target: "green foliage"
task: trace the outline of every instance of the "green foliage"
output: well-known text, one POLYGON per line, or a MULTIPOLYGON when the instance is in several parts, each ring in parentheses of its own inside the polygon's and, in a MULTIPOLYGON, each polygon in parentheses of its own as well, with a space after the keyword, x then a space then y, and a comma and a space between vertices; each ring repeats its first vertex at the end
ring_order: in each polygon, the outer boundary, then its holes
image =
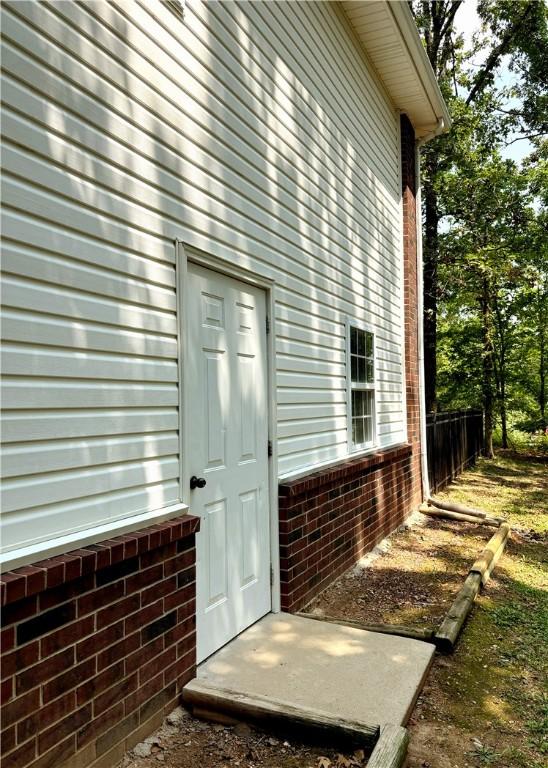
POLYGON ((457 293, 454 301, 446 300, 442 306, 442 312, 438 319, 438 370, 439 406, 441 410, 457 410, 463 408, 479 408, 482 404, 481 379, 481 357, 482 353, 481 336, 481 325, 477 317, 460 305, 457 293))
POLYGON ((543 432, 543 427, 542 420, 538 418, 537 419, 533 418, 534 419, 526 419, 521 421, 517 421, 514 425, 514 428, 519 431, 532 434, 532 433, 543 432))
POLYGON ((534 0, 479 0, 477 7, 483 26, 468 51, 453 29, 457 13, 466 13, 459 1, 411 2, 429 57, 453 117, 452 132, 427 144, 423 151, 423 180, 425 208, 425 263, 430 282, 425 288, 425 307, 437 315, 437 374, 438 406, 442 409, 485 406, 506 426, 517 418, 539 419, 545 426, 548 353, 548 82, 548 4, 534 0), (504 146, 522 136, 533 138, 534 150, 521 166, 503 157, 504 146), (513 81, 501 83, 495 78, 504 61, 513 74, 513 81), (478 69, 477 58, 484 60, 478 69))
MULTIPOLYGON (((511 449, 525 455, 538 456, 548 456, 548 435, 541 433, 534 434, 515 428, 510 428, 508 432, 508 444, 511 449)), ((502 447, 502 435, 499 427, 494 433, 494 443, 496 447, 502 447)))
MULTIPOLYGON (((507 113, 513 128, 523 132, 532 131, 535 135, 545 136, 548 132, 548 94, 546 87, 548 80, 548 59, 546 52, 548 45, 548 25, 546 4, 537 0, 480 0, 477 7, 479 16, 483 21, 490 36, 499 41, 508 40, 504 53, 509 56, 509 69, 516 75, 516 82, 506 90, 507 97, 518 100, 519 107, 512 107, 507 113)), ((488 84, 493 87, 492 74, 488 84)))

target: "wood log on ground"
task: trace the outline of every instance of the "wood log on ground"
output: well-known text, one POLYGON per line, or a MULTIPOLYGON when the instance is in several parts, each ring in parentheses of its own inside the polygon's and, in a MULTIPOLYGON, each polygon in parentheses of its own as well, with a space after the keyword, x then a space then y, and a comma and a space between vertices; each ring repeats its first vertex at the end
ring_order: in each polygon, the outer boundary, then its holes
POLYGON ((486 518, 488 516, 486 512, 474 508, 470 508, 455 502, 450 502, 438 500, 430 496, 427 501, 428 504, 443 510, 460 513, 482 518, 486 518))
POLYGON ((435 633, 434 638, 437 647, 440 651, 447 652, 452 651, 464 623, 470 611, 481 586, 481 575, 478 573, 469 573, 462 587, 453 603, 449 609, 441 625, 435 633))
POLYGON ((463 522, 470 522, 479 525, 486 525, 498 528, 501 523, 506 522, 501 518, 492 518, 490 517, 480 518, 470 515, 442 510, 423 504, 419 505, 419 511, 423 514, 433 517, 463 522))
POLYGON ((303 618, 332 623, 373 632, 395 635, 419 640, 428 642, 432 642, 434 633, 433 629, 421 628, 416 628, 399 625, 381 624, 373 624, 347 619, 341 619, 329 616, 324 616, 316 614, 303 612, 297 614, 303 618))
POLYGON ((218 719, 219 712, 224 719, 247 720, 266 724, 281 725, 292 728, 303 729, 318 737, 359 746, 373 746, 377 742, 380 730, 379 726, 335 717, 318 710, 294 706, 286 702, 274 700, 264 696, 247 694, 209 684, 206 680, 195 678, 183 688, 182 696, 185 704, 197 715, 218 719))
POLYGON ((367 762, 367 768, 400 768, 404 765, 406 760, 409 740, 409 735, 407 729, 397 725, 387 724, 382 726, 379 739, 372 753, 367 762))
POLYGON ((482 578, 482 584, 486 584, 490 577, 498 561, 502 555, 504 551, 507 542, 510 537, 509 535, 508 538, 501 544, 499 548, 496 552, 489 566, 485 572, 482 578))
POLYGON ((510 535, 510 526, 506 523, 501 525, 498 531, 494 534, 485 547, 470 569, 469 573, 476 573, 480 575, 483 585, 487 582, 496 563, 504 550, 507 541, 510 535))

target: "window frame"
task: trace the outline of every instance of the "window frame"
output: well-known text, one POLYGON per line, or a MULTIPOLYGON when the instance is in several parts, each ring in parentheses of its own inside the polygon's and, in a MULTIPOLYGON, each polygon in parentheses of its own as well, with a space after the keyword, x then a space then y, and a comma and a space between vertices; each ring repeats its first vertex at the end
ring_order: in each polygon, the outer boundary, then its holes
POLYGON ((346 383, 347 405, 347 445, 349 454, 356 454, 368 452, 378 446, 377 419, 377 388, 378 384, 377 369, 378 362, 377 355, 376 330, 370 325, 350 317, 346 318, 346 383), (373 353, 372 357, 373 363, 373 382, 355 385, 352 384, 351 369, 351 328, 371 334, 372 338, 373 353), (355 445, 352 438, 352 394, 354 390, 372 392, 372 439, 367 442, 355 445))

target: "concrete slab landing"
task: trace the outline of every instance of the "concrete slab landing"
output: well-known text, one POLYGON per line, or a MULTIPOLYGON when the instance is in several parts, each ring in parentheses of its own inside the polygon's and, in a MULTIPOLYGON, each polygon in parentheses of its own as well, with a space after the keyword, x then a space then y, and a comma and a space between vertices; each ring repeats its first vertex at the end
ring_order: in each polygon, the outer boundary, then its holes
POLYGON ((406 725, 432 662, 435 650, 433 645, 417 640, 371 632, 283 613, 267 615, 199 666, 196 681, 212 691, 216 688, 236 693, 238 698, 248 697, 284 703, 303 711, 314 710, 339 719, 377 726, 387 724, 406 725))

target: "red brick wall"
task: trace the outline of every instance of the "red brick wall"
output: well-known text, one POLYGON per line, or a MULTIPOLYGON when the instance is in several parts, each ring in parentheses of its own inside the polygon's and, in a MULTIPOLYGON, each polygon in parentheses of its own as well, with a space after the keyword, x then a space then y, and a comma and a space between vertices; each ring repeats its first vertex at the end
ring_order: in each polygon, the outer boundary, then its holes
POLYGON ((416 199, 417 185, 415 155, 415 137, 413 128, 406 115, 401 115, 401 157, 402 179, 403 229, 404 279, 404 316, 406 345, 405 350, 408 441, 413 447, 412 467, 413 471, 413 506, 418 505, 422 499, 420 444, 420 410, 419 387, 418 323, 423 321, 418 315, 417 276, 417 222, 416 199))
POLYGON ((408 445, 359 459, 353 459, 279 486, 279 508, 282 610, 293 611, 300 609, 390 532, 396 528, 421 501, 420 420, 419 394, 417 285, 416 193, 415 144, 414 131, 407 117, 401 116, 401 148, 403 227, 405 355, 408 445))
POLYGON ((111 767, 130 748, 161 724, 164 713, 176 706, 183 685, 195 675, 195 558, 194 537, 199 520, 189 515, 4 574, 0 578, 2 605, 1 735, 3 768, 59 768, 64 765, 111 767))
POLYGON ((282 609, 290 612, 299 610, 389 533, 402 523, 413 506, 412 450, 409 446, 404 446, 344 463, 328 470, 315 473, 304 478, 279 485, 279 500, 282 609))

